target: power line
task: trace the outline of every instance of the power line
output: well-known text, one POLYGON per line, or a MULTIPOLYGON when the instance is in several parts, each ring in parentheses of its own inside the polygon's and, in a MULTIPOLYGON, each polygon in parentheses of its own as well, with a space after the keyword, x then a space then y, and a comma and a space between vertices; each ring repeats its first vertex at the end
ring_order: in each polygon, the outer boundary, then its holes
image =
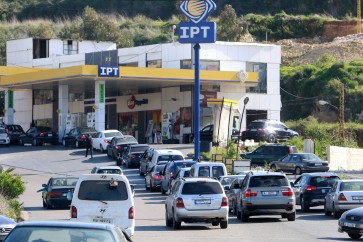
POLYGON ((321 96, 309 97, 301 97, 293 94, 287 91, 281 87, 280 88, 281 90, 287 94, 296 98, 303 99, 316 99, 320 97, 321 96))

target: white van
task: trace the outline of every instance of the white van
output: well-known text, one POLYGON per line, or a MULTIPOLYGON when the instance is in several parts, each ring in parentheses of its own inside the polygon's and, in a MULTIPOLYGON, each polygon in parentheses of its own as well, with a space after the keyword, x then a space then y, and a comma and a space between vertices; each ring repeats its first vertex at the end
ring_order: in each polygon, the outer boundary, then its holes
POLYGON ((86 222, 112 223, 117 225, 125 230, 130 237, 134 234, 135 220, 135 213, 133 196, 133 192, 126 176, 118 174, 86 174, 80 176, 77 183, 73 195, 70 191, 67 195, 67 198, 72 200, 70 211, 71 220, 86 222))
POLYGON ((193 165, 192 164, 189 175, 191 177, 206 177, 219 178, 219 177, 227 175, 227 171, 226 167, 224 163, 208 162, 199 162, 193 165))

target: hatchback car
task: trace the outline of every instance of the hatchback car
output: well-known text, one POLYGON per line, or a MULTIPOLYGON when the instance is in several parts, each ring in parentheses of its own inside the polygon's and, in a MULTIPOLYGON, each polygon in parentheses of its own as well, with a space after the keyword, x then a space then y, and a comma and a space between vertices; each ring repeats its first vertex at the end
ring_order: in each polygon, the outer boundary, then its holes
POLYGON ((12 219, 3 215, 0 215, 0 241, 3 241, 5 238, 16 225, 17 223, 12 219))
POLYGON ((363 180, 354 179, 350 180, 337 180, 334 184, 331 191, 325 196, 325 200, 324 209, 326 215, 330 215, 332 213, 335 218, 339 218, 343 212, 358 207, 363 206, 363 180))
POLYGON ((264 172, 251 172, 246 175, 241 185, 241 190, 237 199, 237 218, 240 218, 243 222, 247 222, 251 216, 260 215, 279 215, 283 218, 287 218, 290 221, 295 221, 296 216, 295 203, 295 198, 294 193, 285 174, 277 172, 264 172))
POLYGON ((123 173, 122 169, 118 166, 96 166, 91 170, 91 174, 97 173, 99 174, 103 173, 104 174, 123 174, 123 173))
POLYGON ((133 145, 129 145, 123 155, 122 160, 123 164, 125 164, 128 168, 132 167, 136 167, 139 168, 140 164, 140 158, 143 153, 149 148, 149 145, 145 144, 137 144, 133 145))
POLYGON ((296 204, 301 204, 301 211, 305 212, 309 211, 310 207, 324 205, 325 201, 325 196, 329 193, 333 186, 336 181, 341 179, 335 174, 328 172, 322 173, 305 173, 298 177, 293 184, 292 183, 296 199, 296 204))
POLYGON ((104 153, 107 149, 107 147, 113 137, 122 137, 123 135, 120 131, 116 130, 102 130, 104 131, 97 132, 92 138, 92 145, 93 149, 100 150, 101 153, 104 153))
POLYGON ((71 202, 71 201, 67 200, 67 193, 69 192, 73 192, 77 182, 78 178, 76 177, 53 177, 48 180, 47 184, 42 184, 42 189, 38 190, 38 192, 42 192, 42 196, 43 206, 49 209, 59 207, 66 208, 70 206, 71 202))
POLYGON ((2 144, 8 146, 10 145, 10 139, 7 132, 6 133, 6 129, 4 127, 0 127, 0 144, 2 144))
POLYGON ((58 144, 58 132, 53 131, 52 128, 48 127, 40 126, 35 126, 30 128, 25 132, 25 133, 19 136, 19 143, 20 145, 24 145, 25 143, 29 143, 33 145, 34 146, 41 145, 45 143, 50 143, 55 145, 58 144))
POLYGON ((157 191, 155 190, 160 189, 160 187, 162 179, 163 176, 160 174, 163 170, 166 165, 166 161, 165 163, 160 163, 157 165, 151 168, 151 170, 146 173, 145 178, 145 186, 146 190, 150 190, 152 192, 157 191))
POLYGON ((173 187, 165 202, 165 214, 166 226, 171 227, 171 226, 175 229, 180 229, 182 222, 188 223, 201 222, 212 223, 213 226, 219 226, 225 230, 228 226, 228 212, 229 208, 228 204, 228 200, 219 181, 211 178, 185 178, 177 181, 173 187))
POLYGON ((357 240, 362 237, 363 233, 363 207, 357 207, 359 208, 352 209, 347 211, 342 214, 338 222, 338 231, 342 233, 346 232, 351 239, 357 240))
POLYGON ((323 161, 316 155, 312 153, 292 153, 294 154, 289 154, 277 161, 270 162, 270 167, 272 171, 282 171, 288 173, 293 173, 299 175, 305 172, 327 172, 329 169, 329 165, 327 161, 323 161))
POLYGON ((130 237, 125 232, 117 226, 113 224, 90 223, 63 221, 28 221, 17 224, 16 227, 9 233, 4 242, 30 242, 41 241, 43 242, 48 241, 57 242, 94 241, 103 241, 124 242, 131 241, 130 237))
POLYGON ((65 148, 65 146, 73 145, 77 148, 84 147, 86 143, 86 138, 88 134, 91 134, 91 136, 95 135, 97 132, 94 128, 90 127, 77 127, 72 129, 66 134, 64 136, 62 139, 62 144, 65 148))
POLYGON ((286 156, 287 154, 298 153, 298 149, 294 146, 282 144, 264 144, 266 145, 262 145, 254 150, 254 151, 242 154, 239 156, 243 159, 247 159, 251 160, 251 166, 263 166, 286 156))
POLYGON ((10 143, 18 144, 19 142, 19 136, 24 133, 24 131, 21 125, 13 124, 2 124, 4 125, 0 125, 1 126, 3 126, 6 130, 10 139, 10 143))

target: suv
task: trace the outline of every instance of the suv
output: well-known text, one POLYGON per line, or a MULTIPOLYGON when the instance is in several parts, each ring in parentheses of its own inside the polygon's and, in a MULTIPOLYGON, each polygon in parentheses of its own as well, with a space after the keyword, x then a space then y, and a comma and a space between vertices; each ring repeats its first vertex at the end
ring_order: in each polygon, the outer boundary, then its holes
POLYGON ((174 178, 175 180, 176 173, 183 167, 190 167, 198 162, 190 160, 179 160, 177 161, 171 161, 167 163, 162 173, 163 177, 162 176, 161 187, 161 193, 164 194, 171 188, 171 183, 174 178))
POLYGON ((4 127, 10 139, 10 142, 18 144, 19 142, 19 136, 24 133, 22 126, 14 124, 2 124, 4 125, 0 125, 4 127))
POLYGON ((264 119, 256 120, 251 122, 247 127, 246 131, 242 131, 242 140, 244 141, 247 139, 252 139, 256 141, 265 141, 270 143, 274 143, 277 141, 285 141, 294 137, 300 136, 297 132, 290 129, 284 124, 280 121, 264 119))
POLYGON ((181 222, 191 223, 198 222, 205 222, 210 223, 214 226, 220 225, 221 229, 226 229, 228 226, 228 212, 229 208, 228 203, 228 199, 225 194, 221 184, 217 180, 210 178, 180 178, 172 188, 170 193, 166 199, 165 204, 165 218, 167 227, 172 227, 179 230, 181 226, 181 222))
POLYGON ((246 176, 241 185, 241 189, 237 201, 237 218, 241 219, 243 222, 247 222, 250 216, 259 215, 281 215, 282 218, 286 218, 290 221, 295 221, 296 216, 295 203, 295 197, 294 192, 290 185, 287 177, 285 174, 277 172, 249 172, 246 176))
POLYGON ((336 174, 328 172, 321 173, 307 173, 303 174, 297 178, 293 184, 293 188, 295 193, 296 199, 296 203, 301 205, 301 211, 305 212, 309 211, 310 207, 317 206, 325 204, 325 197, 327 194, 332 189, 333 185, 336 181, 340 179, 336 174))
POLYGON ((240 155, 242 159, 247 159, 251 160, 251 166, 263 166, 267 163, 268 165, 271 161, 275 161, 280 159, 287 155, 287 154, 298 153, 298 149, 294 146, 282 144, 265 144, 255 149, 254 151, 246 153, 240 155))

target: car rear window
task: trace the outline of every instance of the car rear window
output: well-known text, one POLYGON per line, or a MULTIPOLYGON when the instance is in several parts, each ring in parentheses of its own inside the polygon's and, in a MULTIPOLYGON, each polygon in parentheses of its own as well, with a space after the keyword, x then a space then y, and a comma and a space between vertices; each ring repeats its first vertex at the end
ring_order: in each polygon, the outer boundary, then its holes
POLYGON ((179 155, 161 155, 158 157, 158 161, 167 161, 178 160, 182 160, 184 159, 183 156, 179 155))
POLYGON ((117 138, 116 142, 119 146, 119 144, 123 144, 127 143, 125 144, 133 143, 137 144, 138 143, 136 139, 137 138, 131 137, 124 137, 120 138, 117 138))
POLYGON ((254 176, 253 178, 252 176, 249 186, 252 187, 272 187, 283 186, 287 186, 289 185, 288 181, 285 176, 254 176))
POLYGON ((51 128, 49 127, 38 127, 38 131, 41 132, 47 132, 51 131, 51 128))
POLYGON ((22 132, 23 130, 21 126, 19 125, 9 125, 8 127, 9 131, 22 132))
POLYGON ((222 194, 223 192, 222 188, 220 184, 216 182, 206 182, 203 181, 199 182, 185 183, 182 189, 182 194, 187 195, 206 194, 222 194))
POLYGON ((166 165, 167 164, 161 164, 163 165, 158 165, 155 167, 155 171, 158 172, 163 171, 166 165))
POLYGON ((189 177, 190 171, 191 170, 188 170, 184 171, 183 177, 189 177))
POLYGON ((344 181, 346 182, 342 182, 340 186, 340 191, 363 191, 363 181, 344 181))
POLYGON ((320 176, 316 177, 312 177, 309 183, 309 185, 320 187, 332 187, 335 181, 339 180, 339 177, 335 176, 320 176))
POLYGON ((116 187, 112 187, 109 185, 109 181, 105 180, 84 180, 80 185, 78 196, 79 200, 91 200, 112 201, 116 201, 127 200, 128 198, 128 194, 127 190, 126 185, 123 181, 118 181, 118 186, 116 187))
POLYGON ((122 133, 120 132, 111 132, 109 133, 105 133, 105 137, 109 137, 122 136, 122 133))
POLYGON ((96 132, 96 130, 92 128, 81 128, 80 131, 81 133, 96 132))
POLYGON ((148 146, 141 146, 137 147, 131 147, 131 152, 143 152, 149 148, 148 146))
POLYGON ((121 170, 117 169, 100 169, 96 172, 98 173, 109 174, 120 174, 122 173, 121 170))
POLYGON ((174 163, 174 165, 173 165, 168 169, 172 172, 176 174, 180 169, 186 167, 190 167, 194 164, 196 163, 194 162, 177 162, 179 163, 174 163))
POLYGON ((265 124, 264 122, 253 122, 249 124, 248 127, 250 129, 255 129, 262 128, 266 125, 265 124))

